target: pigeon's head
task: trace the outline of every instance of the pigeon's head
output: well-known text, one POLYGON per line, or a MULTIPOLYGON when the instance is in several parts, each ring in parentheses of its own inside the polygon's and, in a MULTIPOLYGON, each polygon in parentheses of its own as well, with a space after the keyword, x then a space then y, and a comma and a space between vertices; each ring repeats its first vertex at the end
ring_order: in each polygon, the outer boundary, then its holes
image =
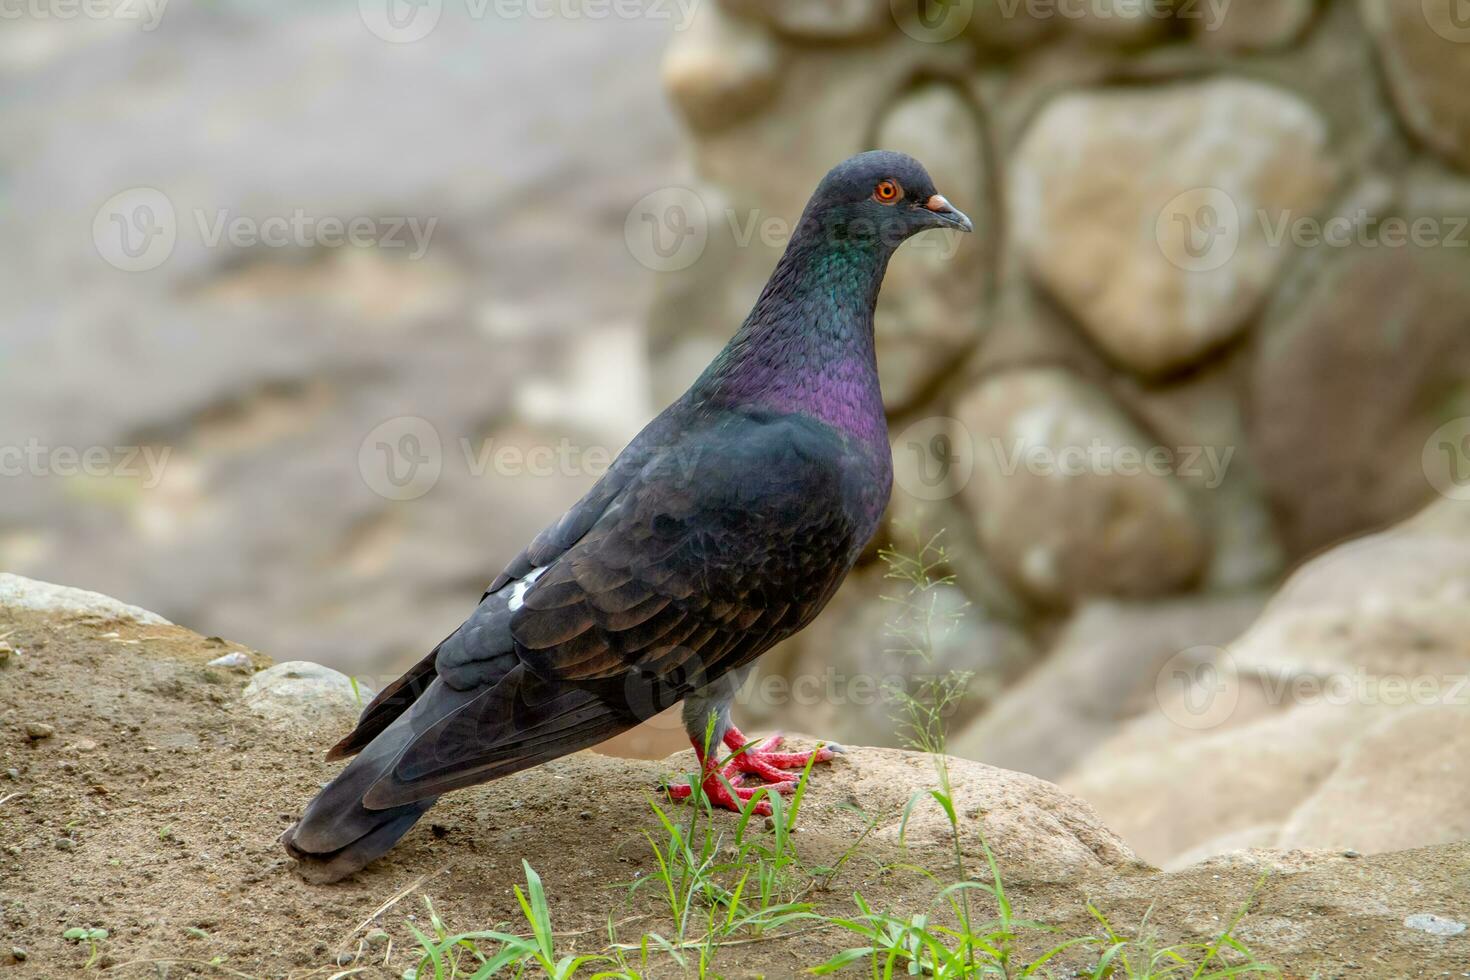
POLYGON ((974 229, 969 218, 938 192, 925 168, 915 159, 900 152, 876 150, 854 155, 831 170, 819 184, 808 205, 803 219, 826 235, 841 239, 872 239, 894 248, 916 233, 933 228, 953 228, 967 233, 974 229))

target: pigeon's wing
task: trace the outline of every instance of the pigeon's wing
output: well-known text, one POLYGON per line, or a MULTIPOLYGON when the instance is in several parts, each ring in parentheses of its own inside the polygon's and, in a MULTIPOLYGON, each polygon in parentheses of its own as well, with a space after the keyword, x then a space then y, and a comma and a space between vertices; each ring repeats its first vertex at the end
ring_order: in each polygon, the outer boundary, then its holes
POLYGON ((845 503, 848 477, 838 437, 815 423, 785 417, 770 421, 737 420, 653 455, 583 535, 557 558, 486 601, 504 604, 490 618, 509 620, 504 634, 486 622, 475 645, 439 655, 438 678, 396 728, 404 736, 400 750, 364 799, 373 808, 396 806, 523 769, 601 740, 661 710, 803 627, 831 597, 860 545, 845 503))
POLYGON ((830 429, 799 417, 784 416, 762 421, 743 418, 703 438, 689 450, 664 453, 653 459, 584 536, 536 580, 510 624, 521 658, 538 674, 594 687, 614 701, 622 693, 631 708, 645 707, 648 685, 658 685, 674 700, 731 669, 747 663, 777 641, 801 629, 824 605, 850 565, 856 531, 848 503, 852 496, 843 444, 830 429))

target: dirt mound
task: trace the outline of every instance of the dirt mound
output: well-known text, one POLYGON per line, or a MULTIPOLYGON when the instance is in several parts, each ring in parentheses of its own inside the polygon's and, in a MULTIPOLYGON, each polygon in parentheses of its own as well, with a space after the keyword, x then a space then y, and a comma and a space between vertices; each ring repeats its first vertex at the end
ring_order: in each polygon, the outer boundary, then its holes
MULTIPOLYGON (((0 607, 0 637, 11 650, 0 670, 0 906, 5 928, 0 961, 17 961, 19 976, 80 976, 91 949, 62 937, 71 928, 106 928, 94 968, 112 976, 209 975, 319 977, 360 968, 356 976, 398 977, 417 960, 408 921, 427 925, 424 895, 453 927, 524 929, 512 888, 526 859, 545 880, 557 933, 571 947, 593 951, 604 947, 610 917, 624 940, 670 928, 649 891, 621 887, 654 867, 644 832, 658 826, 648 804, 666 779, 693 766, 688 753, 658 763, 583 754, 447 797, 387 858, 344 884, 324 888, 300 881, 275 840, 334 767, 322 761, 322 749, 339 735, 332 723, 287 727, 250 711, 239 698, 251 671, 269 665, 259 654, 167 624, 115 618, 128 610, 0 607), (232 652, 249 665, 237 670, 208 663, 232 652)), ((1095 931, 1083 904, 1091 894, 1122 928, 1134 927, 1157 898, 1151 921, 1167 941, 1197 940, 1218 928, 1248 898, 1267 858, 1245 858, 1164 877, 1142 867, 1086 806, 1032 777, 956 760, 952 771, 968 860, 982 862, 977 830, 983 826, 1022 913, 1078 935, 1095 931)), ((1470 870, 1470 848, 1458 845, 1367 860, 1312 856, 1282 869, 1262 886, 1242 928, 1263 958, 1306 972, 1356 962, 1374 976, 1411 975, 1410 968, 1466 963, 1470 941, 1405 928, 1403 918, 1422 913, 1465 919, 1461 882, 1470 870)), ((933 783, 927 758, 893 750, 856 749, 814 777, 802 814, 796 848, 809 866, 832 865, 862 841, 825 888, 807 896, 827 914, 849 913, 854 889, 878 907, 928 908, 937 889, 920 874, 886 869, 899 859, 943 871, 951 858, 933 806, 915 808, 903 848, 898 829, 908 798, 933 783)), ((719 974, 790 976, 854 944, 851 936, 829 929, 722 950, 719 974)))

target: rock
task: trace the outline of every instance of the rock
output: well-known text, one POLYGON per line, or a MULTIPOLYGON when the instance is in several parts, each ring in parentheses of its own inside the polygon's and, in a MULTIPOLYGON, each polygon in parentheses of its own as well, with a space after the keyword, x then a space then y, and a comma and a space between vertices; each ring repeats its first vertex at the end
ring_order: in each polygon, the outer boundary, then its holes
POLYGON ((1281 48, 1289 45, 1299 37, 1315 12, 1316 0, 1229 0, 1217 18, 1207 4, 1198 4, 1193 9, 1193 15, 1179 14, 1179 18, 1187 21, 1196 40, 1204 47, 1229 50, 1257 50, 1281 48))
POLYGON ((922 605, 934 613, 928 620, 931 661, 902 652, 927 618, 908 615, 899 603, 879 598, 906 594, 900 583, 884 579, 884 568, 876 565, 853 574, 825 612, 810 627, 762 660, 738 701, 745 715, 761 721, 800 718, 802 727, 834 741, 886 746, 902 746, 907 738, 898 707, 883 693, 892 684, 917 697, 925 678, 939 679, 954 671, 972 671, 968 696, 955 706, 945 721, 951 731, 972 719, 1001 690, 1033 663, 1036 651, 1026 636, 1013 626, 987 618, 984 609, 970 605, 964 593, 952 586, 937 586, 923 597, 922 605))
POLYGON ((878 124, 877 146, 908 153, 923 162, 937 186, 977 224, 974 235, 938 229, 919 235, 893 256, 874 316, 879 369, 885 401, 893 408, 908 405, 946 370, 953 368, 980 338, 981 309, 987 285, 985 262, 989 232, 982 204, 983 173, 987 165, 976 108, 961 88, 941 82, 919 87, 899 101, 878 124))
POLYGON ((815 3, 791 3, 784 0, 720 0, 723 6, 734 13, 764 22, 776 30, 797 39, 823 41, 869 39, 880 35, 896 26, 889 0, 827 0, 815 3))
POLYGON ((782 62, 781 51, 764 28, 724 13, 718 4, 702 4, 690 29, 675 33, 665 55, 661 70, 664 87, 691 125, 698 130, 714 130, 744 118, 769 101, 779 87, 782 62))
POLYGON ((1418 913, 1406 917, 1403 921, 1404 926, 1438 936, 1454 936, 1464 932, 1467 928, 1466 924, 1452 919, 1446 918, 1430 913, 1418 913))
POLYGON ((275 665, 254 675, 241 695, 242 701, 252 713, 277 723, 325 727, 353 722, 373 693, 360 683, 355 694, 351 677, 320 665, 302 661, 292 661, 275 665))
POLYGON ((55 729, 52 725, 36 722, 27 722, 24 727, 26 735, 30 740, 35 741, 52 738, 55 734, 55 729))
POLYGON ((1363 19, 1375 41, 1393 99, 1406 125, 1417 137, 1462 169, 1470 172, 1470 106, 1464 95, 1470 88, 1470 56, 1466 56, 1470 38, 1470 23, 1464 15, 1463 0, 1421 0, 1412 3, 1399 0, 1360 0, 1363 19))
POLYGON ((1204 566, 1209 549, 1186 490, 1168 470, 1171 464, 1098 388, 1062 372, 1044 368, 1010 372, 983 382, 956 405, 955 414, 973 442, 975 457, 974 475, 962 492, 987 555, 1025 592, 1042 602, 1064 606, 1091 595, 1145 596, 1162 594, 1189 584, 1204 566))
POLYGON ((1057 780, 1080 758, 1114 733, 1118 726, 1152 706, 1156 674, 1169 658, 1190 647, 1226 644, 1240 634, 1261 609, 1264 598, 1250 595, 1234 597, 1203 597, 1151 603, 1089 602, 1075 613, 1039 664, 1000 696, 976 722, 952 735, 948 747, 952 754, 1057 780))
POLYGON ((1046 106, 1025 135, 1014 157, 1010 225, 1030 269, 1112 357, 1135 371, 1153 375, 1185 367, 1237 334, 1268 293, 1291 251, 1272 244, 1260 215, 1312 214, 1335 183, 1324 122, 1311 106, 1286 91, 1254 81, 1223 79, 1144 90, 1091 91, 1059 96, 1046 106))
MULTIPOLYGON (((1381 853, 1470 838, 1470 720, 1462 703, 1441 703, 1418 707, 1410 704, 1370 729, 1344 751, 1340 764, 1283 825, 1276 846, 1350 847, 1363 853, 1381 853)), ((1405 699, 1412 698, 1411 689, 1405 684, 1405 699)), ((1440 686, 1436 698, 1450 693, 1440 686)))
POLYGON ((54 845, 57 850, 64 851, 71 851, 76 849, 76 841, 68 837, 57 838, 54 845))
POLYGON ((13 647, 8 642, 0 641, 0 666, 6 665, 9 661, 14 651, 13 647))
POLYGON ((10 950, 10 954, 13 960, 17 962, 24 962, 28 957, 28 953, 24 948, 17 946, 13 946, 10 950))
POLYGON ((38 581, 7 573, 0 573, 0 607, 73 616, 133 621, 150 625, 171 625, 168 621, 153 613, 97 593, 38 581))
POLYGON ((208 666, 217 667, 234 670, 248 671, 252 669, 252 664, 248 655, 238 650, 221 656, 209 661, 208 666))
MULTIPOLYGON (((1248 416, 1252 449, 1289 551, 1300 556, 1406 516, 1435 494, 1425 466, 1426 449, 1434 465, 1446 466, 1430 439, 1441 425, 1470 414, 1470 332, 1465 329, 1465 310, 1470 307, 1470 248, 1386 246, 1389 224, 1378 223, 1374 238, 1344 249, 1327 249, 1319 266, 1304 271, 1297 298, 1274 309, 1263 322, 1251 369, 1248 416)), ((1406 229, 1422 217, 1443 229, 1447 219, 1427 208, 1423 213, 1401 212, 1406 229)))

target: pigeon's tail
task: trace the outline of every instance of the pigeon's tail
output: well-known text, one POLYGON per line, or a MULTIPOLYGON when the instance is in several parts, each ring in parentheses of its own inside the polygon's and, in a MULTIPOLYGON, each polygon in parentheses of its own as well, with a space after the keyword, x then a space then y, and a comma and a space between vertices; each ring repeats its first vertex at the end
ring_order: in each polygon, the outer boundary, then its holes
POLYGON ((311 801, 301 819, 280 837, 289 854, 299 862, 299 872, 313 883, 333 883, 357 871, 387 852, 437 800, 437 796, 379 809, 366 806, 364 800, 370 789, 389 771, 414 736, 409 727, 400 725, 383 732, 311 801))

